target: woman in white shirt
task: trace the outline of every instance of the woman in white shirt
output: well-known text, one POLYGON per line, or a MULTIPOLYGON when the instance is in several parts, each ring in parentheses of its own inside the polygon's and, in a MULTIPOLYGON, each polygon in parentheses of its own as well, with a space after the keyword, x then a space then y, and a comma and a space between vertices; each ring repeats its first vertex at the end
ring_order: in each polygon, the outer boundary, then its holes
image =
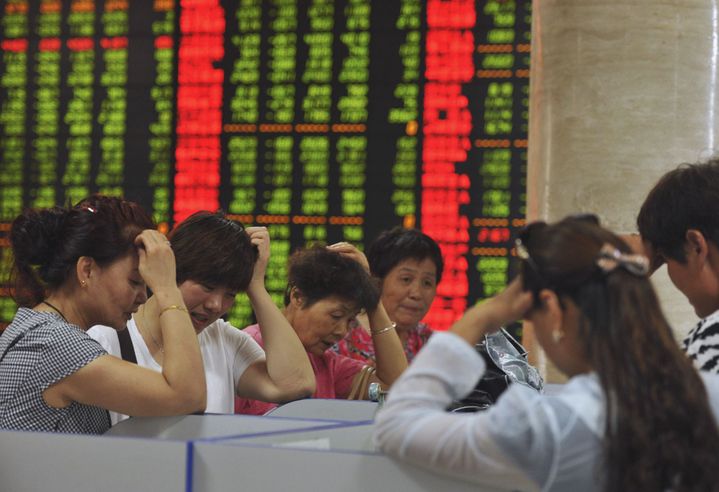
MULTIPOLYGON (((233 413, 235 395, 271 402, 283 402, 308 396, 315 390, 315 378, 303 346, 289 323, 265 289, 264 278, 270 254, 270 239, 266 227, 243 227, 221 213, 196 212, 172 230, 169 237, 177 264, 177 283, 199 341, 207 385, 207 405, 205 411, 209 413, 233 413), (237 294, 246 291, 262 330, 265 343, 264 351, 250 336, 220 318, 231 308, 237 294)), ((161 372, 165 362, 164 339, 159 323, 162 312, 156 298, 151 296, 126 325, 136 363, 161 372)), ((95 326, 87 332, 111 354, 120 357, 122 350, 118 332, 106 326, 95 326)), ((113 425, 126 416, 110 413, 113 425)))
POLYGON ((504 489, 569 491, 627 491, 631 490, 678 491, 718 490, 719 484, 717 416, 719 412, 719 379, 716 375, 698 374, 677 346, 646 275, 648 267, 645 257, 637 256, 616 236, 589 221, 569 218, 553 225, 537 222, 526 227, 516 244, 521 261, 521 275, 503 293, 470 309, 447 333, 437 333, 395 384, 377 420, 376 441, 386 453, 436 471, 504 489), (470 391, 484 370, 484 363, 472 348, 479 338, 520 317, 530 321, 546 354, 571 379, 555 397, 538 394, 520 385, 513 385, 488 412, 468 415, 445 413, 446 405, 470 391))

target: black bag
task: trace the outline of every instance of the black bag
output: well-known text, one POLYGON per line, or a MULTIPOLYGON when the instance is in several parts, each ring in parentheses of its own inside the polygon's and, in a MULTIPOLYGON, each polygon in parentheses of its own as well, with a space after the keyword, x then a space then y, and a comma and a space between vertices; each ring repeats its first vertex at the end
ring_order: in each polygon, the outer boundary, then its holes
POLYGON ((486 364, 486 371, 474 389, 465 398, 453 402, 447 409, 452 412, 474 412, 486 409, 496 402, 499 397, 512 383, 523 384, 541 393, 543 381, 537 370, 527 362, 527 353, 523 346, 505 330, 501 330, 487 336, 474 347, 483 358, 486 364))

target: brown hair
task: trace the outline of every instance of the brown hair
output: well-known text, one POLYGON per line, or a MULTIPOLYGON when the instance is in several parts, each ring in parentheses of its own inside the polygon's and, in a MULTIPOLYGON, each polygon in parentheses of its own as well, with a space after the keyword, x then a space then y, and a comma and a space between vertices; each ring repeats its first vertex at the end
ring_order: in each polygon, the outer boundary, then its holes
POLYGON ((20 306, 33 306, 44 299, 47 290, 57 289, 68 278, 78 259, 83 256, 92 257, 99 265, 106 265, 126 254, 134 247, 134 240, 141 230, 155 228, 152 219, 138 204, 115 197, 92 195, 72 207, 55 207, 47 209, 28 209, 14 220, 11 227, 10 238, 14 261, 12 274, 13 284, 13 297, 20 306))
POLYGON ((177 284, 190 280, 216 287, 220 286, 239 291, 247 290, 258 255, 257 247, 252 244, 249 236, 240 223, 229 219, 221 212, 200 211, 193 214, 173 229, 169 235, 176 262, 177 284))
POLYGON ((571 299, 582 313, 578 333, 588 361, 597 374, 606 399, 606 428, 604 437, 605 491, 652 490, 693 491, 714 490, 719 482, 719 469, 716 465, 719 446, 719 432, 710 408, 704 384, 689 360, 679 349, 648 279, 620 267, 606 274, 595 264, 602 244, 609 243, 624 253, 631 253, 629 247, 611 232, 582 220, 566 219, 553 225, 532 223, 520 237, 532 260, 522 262, 522 276, 526 290, 552 289, 562 299, 571 299))
POLYGON ((335 296, 351 301, 360 309, 372 309, 377 306, 380 296, 378 287, 369 275, 357 261, 321 246, 314 247, 297 251, 291 256, 289 264, 289 278, 284 301, 287 306, 290 301, 290 294, 292 287, 296 287, 304 296, 303 308, 307 308, 316 302, 328 297, 335 296))

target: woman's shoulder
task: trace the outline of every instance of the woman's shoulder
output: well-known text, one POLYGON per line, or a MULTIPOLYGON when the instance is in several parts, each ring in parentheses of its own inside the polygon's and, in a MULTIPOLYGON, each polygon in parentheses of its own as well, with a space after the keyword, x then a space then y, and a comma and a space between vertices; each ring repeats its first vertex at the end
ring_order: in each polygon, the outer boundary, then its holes
POLYGON ((94 341, 88 334, 79 327, 66 321, 55 313, 47 312, 40 312, 27 308, 20 308, 13 320, 3 333, 2 339, 12 344, 17 343, 33 345, 69 345, 81 341, 94 341))
POLYGON ((17 367, 24 366, 26 370, 38 371, 32 368, 42 367, 41 374, 51 379, 65 377, 98 357, 107 353, 102 346, 79 327, 67 322, 56 314, 48 312, 38 312, 28 309, 23 309, 0 338, 0 352, 6 352, 5 360, 17 367))
POLYGON ((199 340, 201 345, 217 343, 224 345, 234 345, 243 344, 252 339, 257 341, 257 337, 260 337, 258 325, 252 325, 244 329, 240 329, 228 322, 222 319, 218 319, 203 330, 200 334, 199 340))
POLYGON ((217 325, 214 329, 223 333, 225 338, 231 338, 237 342, 240 343, 248 339, 252 339, 262 347, 262 337, 258 324, 250 325, 242 329, 240 329, 229 323, 223 320, 217 320, 217 325))

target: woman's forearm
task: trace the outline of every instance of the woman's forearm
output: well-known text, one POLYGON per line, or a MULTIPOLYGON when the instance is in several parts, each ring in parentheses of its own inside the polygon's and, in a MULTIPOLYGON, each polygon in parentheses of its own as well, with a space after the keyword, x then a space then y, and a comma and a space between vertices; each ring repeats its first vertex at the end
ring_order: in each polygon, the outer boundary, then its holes
POLYGON ((279 400, 286 400, 310 396, 315 390, 315 380, 314 373, 306 352, 303 346, 292 327, 272 299, 263 284, 258 283, 250 284, 247 293, 254 310, 261 332, 265 350, 268 375, 281 394, 279 400))
POLYGON ((193 327, 179 289, 164 289, 154 293, 158 308, 159 322, 162 333, 164 355, 161 373, 175 394, 185 396, 195 401, 197 407, 203 409, 206 404, 206 386, 203 363, 197 336, 193 327))
POLYGON ((377 308, 369 312, 368 315, 375 353, 377 377, 388 386, 391 386, 407 367, 407 362, 402 343, 382 303, 379 302, 377 308))

